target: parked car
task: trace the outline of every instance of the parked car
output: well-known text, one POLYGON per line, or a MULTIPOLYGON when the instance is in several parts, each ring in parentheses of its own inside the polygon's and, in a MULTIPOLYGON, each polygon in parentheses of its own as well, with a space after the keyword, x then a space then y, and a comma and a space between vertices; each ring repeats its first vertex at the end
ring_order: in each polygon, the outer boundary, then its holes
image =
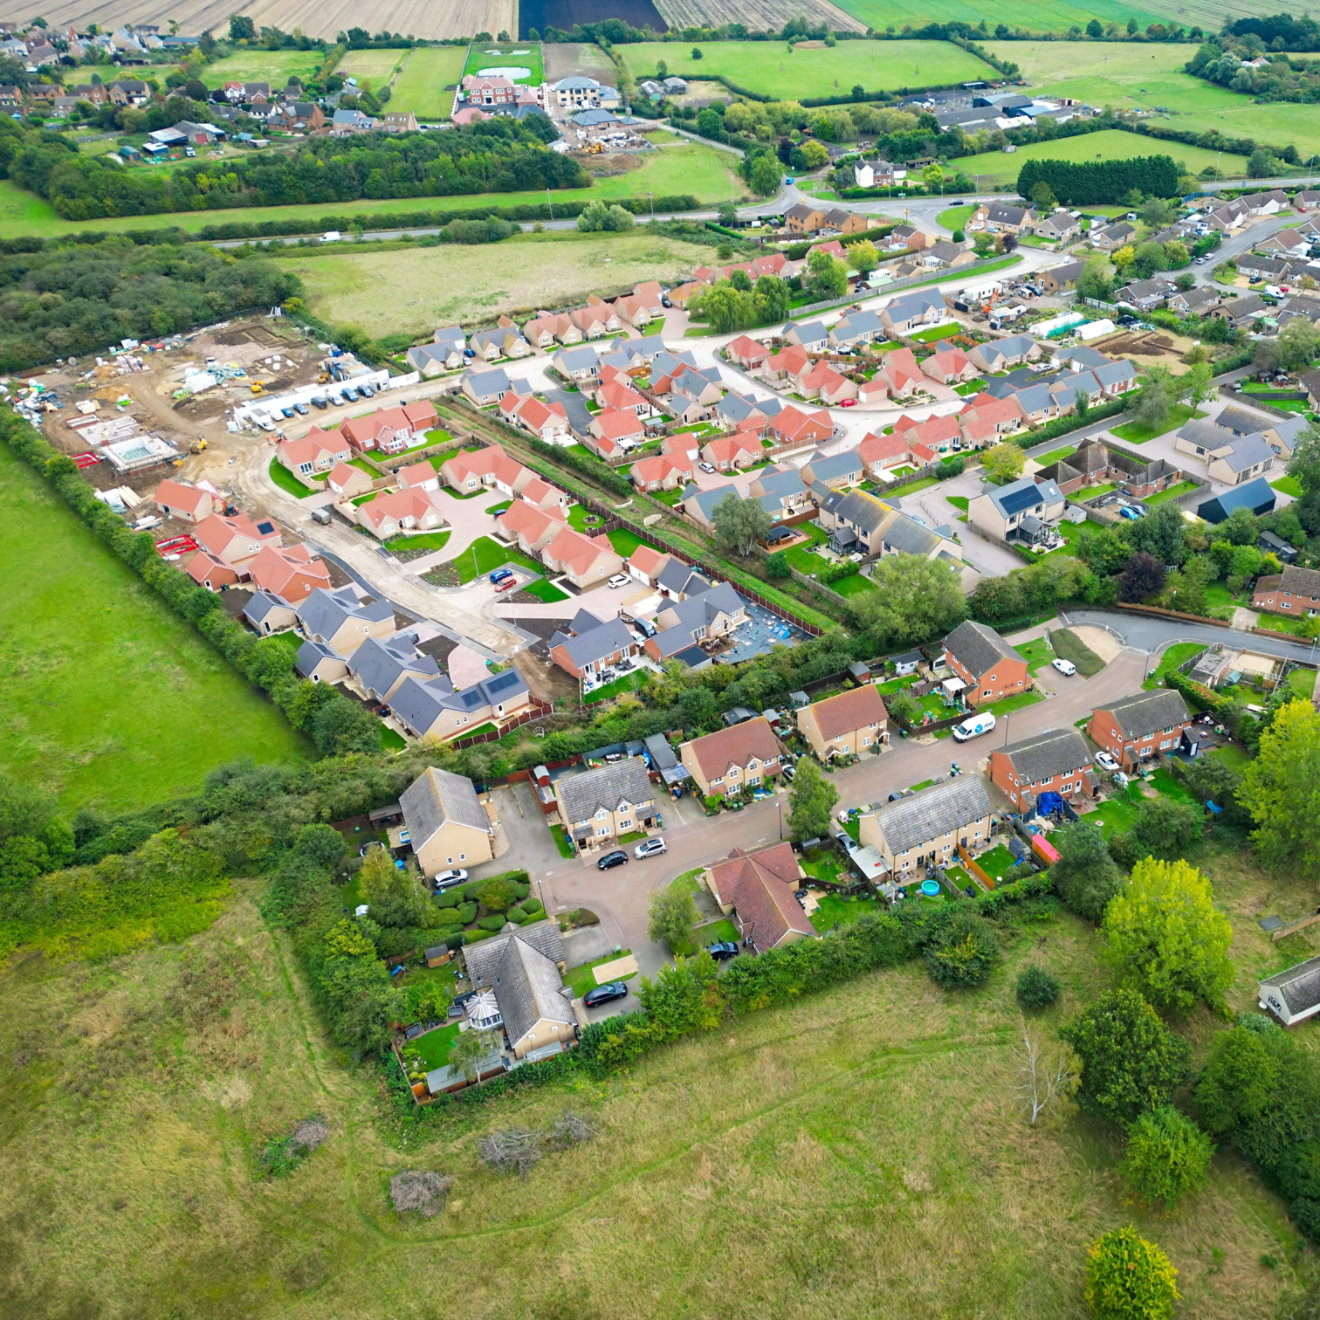
POLYGON ((454 868, 437 873, 433 882, 436 890, 439 891, 466 882, 469 875, 468 870, 461 868, 454 868))
POLYGON ((858 400, 851 398, 847 398, 840 401, 839 406, 845 408, 856 407, 858 400))
POLYGON ((1065 659, 1056 657, 1052 662, 1052 667, 1064 676, 1074 676, 1076 673, 1076 667, 1074 663, 1065 659))
POLYGON ((507 568, 502 568, 489 572, 488 579, 491 583, 496 584, 506 581, 514 576, 511 570, 507 568))
POLYGON ((722 961, 730 959, 738 955, 740 946, 733 942, 724 941, 715 943, 705 946, 706 951, 717 961, 722 961))
POLYGON ((1141 516, 1140 512, 1129 506, 1124 506, 1119 510, 1120 516, 1125 519, 1134 521, 1139 519, 1141 516))
POLYGON ((627 574, 620 573, 612 576, 608 579, 606 585, 611 588, 621 588, 627 586, 630 580, 627 574))
POLYGON ((309 409, 306 403, 296 402, 292 405, 295 412, 301 416, 305 416, 309 414, 309 409))
POLYGON ((634 850, 634 856, 641 859, 667 852, 667 844, 663 838, 657 836, 645 840, 639 843, 634 850))
POLYGON ((626 852, 616 849, 602 856, 597 863, 598 870, 604 871, 628 863, 628 857, 626 852))
POLYGON ((624 982, 610 982, 596 987, 588 991, 584 996, 583 1002, 586 1007, 592 1007, 618 999, 626 997, 628 993, 628 988, 624 982))
POLYGON ((1109 753, 1105 751, 1099 751, 1096 755, 1096 763, 1104 770, 1110 773, 1116 772, 1119 769, 1117 760, 1109 753))
POLYGON ((701 471, 708 474, 715 474, 717 470, 715 466, 704 460, 699 462, 698 466, 701 471))
POLYGON ((373 387, 364 383, 356 387, 361 395, 366 398, 370 398, 374 396, 375 391, 373 387))

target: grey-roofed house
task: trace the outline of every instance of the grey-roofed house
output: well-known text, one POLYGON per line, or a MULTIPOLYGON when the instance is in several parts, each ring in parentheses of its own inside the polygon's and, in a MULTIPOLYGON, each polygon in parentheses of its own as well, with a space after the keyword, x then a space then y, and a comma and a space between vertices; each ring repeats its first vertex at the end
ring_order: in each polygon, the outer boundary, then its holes
POLYGON ((575 1038, 577 1020, 571 1005, 572 991, 565 988, 556 962, 523 939, 519 931, 508 940, 493 974, 491 985, 510 1047, 517 1059, 553 1044, 563 1045, 575 1038))
POLYGON ((662 596, 675 600, 682 600, 710 589, 711 582, 701 571, 671 555, 666 561, 655 579, 656 588, 662 596))
POLYGON ((1094 755, 1077 728, 1042 732, 992 752, 989 772, 992 781, 1010 800, 1018 811, 1026 811, 1035 807, 1043 793, 1054 792, 1067 799, 1094 793, 1096 782, 1093 770, 1094 755))
POLYGON ((294 627, 297 619, 296 610, 278 597, 268 592, 259 590, 253 593, 243 610, 243 618, 254 631, 263 636, 285 631, 294 627))
POLYGON ((347 663, 351 684, 365 700, 387 703, 405 679, 412 677, 424 683, 440 676, 440 670, 434 657, 417 651, 413 633, 399 633, 386 639, 367 638, 350 656, 347 663))
POLYGON ((449 370, 454 370, 463 365, 467 360, 460 349, 457 353, 445 343, 427 343, 410 348, 405 355, 409 366, 416 370, 424 377, 432 377, 449 370))
POLYGON ((1040 357, 1043 352, 1040 344, 1028 335, 1014 335, 976 345, 970 350, 968 355, 976 365, 987 371, 1000 371, 1040 357))
POLYGON ((638 653, 642 647, 636 636, 621 619, 616 618, 572 635, 557 631, 549 641, 549 658, 571 676, 580 679, 595 676, 599 671, 638 653))
POLYGON ((921 790, 860 817, 860 843, 875 847, 888 870, 898 879, 903 873, 928 864, 948 865, 959 846, 970 851, 983 845, 990 838, 993 809, 984 783, 978 776, 966 775, 921 790))
POLYGON ((1066 501, 1055 480, 1025 476, 1004 486, 991 489, 972 499, 968 507, 968 524, 986 535, 1006 543, 1017 542, 1032 544, 1046 539, 1065 511, 1066 501))
POLYGON ((589 344, 559 350, 552 359, 552 365, 559 374, 572 385, 593 384, 598 380, 600 359, 595 348, 589 344))
POLYGON ((689 647, 728 636, 748 621, 746 602, 730 583, 721 582, 683 600, 666 605, 657 613, 656 622, 659 630, 656 636, 647 639, 645 646, 646 652, 658 661, 674 658, 689 647))
POLYGON ((1209 478, 1230 486, 1243 484, 1260 476, 1271 467, 1275 451, 1265 436, 1259 431, 1246 434, 1239 434, 1202 420, 1194 420, 1186 423, 1175 435, 1175 449, 1205 459, 1209 478))
POLYGON ((830 488, 858 484, 866 474, 863 462, 855 449, 834 454, 816 453, 800 469, 804 479, 810 483, 820 483, 830 488))
POLYGON ((831 338, 831 331, 818 320, 799 323, 788 322, 781 331, 781 338, 787 343, 801 346, 808 349, 820 350, 827 346, 831 338))
POLYGON ((766 470, 753 477, 748 489, 749 498, 756 498, 776 522, 792 516, 808 507, 810 502, 808 488, 799 469, 790 467, 780 470, 766 470))
POLYGON ((829 331, 829 340, 836 347, 849 347, 884 339, 887 335, 878 313, 871 310, 861 310, 842 317, 829 331))
POLYGON ((488 724, 502 726, 533 706, 528 685, 513 668, 499 674, 462 689, 455 689, 451 681, 443 675, 426 683, 409 676, 399 685, 390 703, 393 716, 409 735, 420 739, 433 738, 442 741, 464 737, 488 724))
POLYGON ((926 325, 938 324, 946 318, 946 309, 943 297, 935 292, 918 290, 895 298, 886 307, 881 309, 880 316, 887 334, 905 334, 926 325))
POLYGON ((644 761, 638 757, 629 757, 581 773, 561 776, 555 783, 555 795, 561 821, 569 838, 580 852, 611 846, 621 834, 651 828, 655 820, 655 795, 644 761))
POLYGON ((399 797, 410 846, 424 875, 429 878, 446 869, 473 866, 494 859, 495 827, 469 778, 431 766, 424 771, 399 797))
POLYGON ((1259 982, 1258 1005, 1262 1010, 1272 1013, 1285 1026, 1290 1026, 1314 1016, 1320 1009, 1320 956, 1316 956, 1259 982))
POLYGON ((511 389, 510 378, 502 368, 493 368, 488 370, 478 371, 470 370, 464 373, 460 381, 459 388, 473 403, 480 407, 490 406, 499 402, 500 398, 511 389))
POLYGON ((942 645, 944 661, 956 677, 962 680, 964 700, 973 708, 1031 688, 1033 684, 1026 660, 993 629, 987 625, 967 619, 945 637, 942 645))
POLYGON ((1225 520, 1238 508, 1248 508, 1259 517, 1273 511, 1276 503, 1275 493, 1266 478, 1260 477, 1237 487, 1231 488, 1201 503, 1197 508, 1197 516, 1210 523, 1217 524, 1225 520))
POLYGON ((395 629, 394 612, 388 602, 382 599, 359 600, 353 587, 347 586, 334 590, 317 588, 297 608, 298 629, 307 640, 324 643, 339 655, 347 656, 369 637, 383 638, 390 635, 395 629))
POLYGON ((346 660, 325 643, 308 640, 302 643, 295 656, 295 671, 303 678, 313 682, 339 682, 347 676, 346 660))
POLYGON ((1172 689, 1155 689, 1125 698, 1094 709, 1087 731, 1092 741, 1115 757, 1126 771, 1140 762, 1178 748, 1183 730, 1191 725, 1191 717, 1182 694, 1172 689))

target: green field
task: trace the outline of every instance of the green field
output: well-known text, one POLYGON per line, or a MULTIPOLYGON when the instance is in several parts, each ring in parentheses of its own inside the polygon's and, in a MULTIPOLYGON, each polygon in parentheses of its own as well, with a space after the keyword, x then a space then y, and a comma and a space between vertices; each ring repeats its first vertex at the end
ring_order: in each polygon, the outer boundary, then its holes
POLYGON ((202 79, 207 86, 214 88, 231 81, 255 82, 262 81, 270 83, 273 90, 282 90, 291 76, 296 77, 303 81, 310 79, 325 62, 325 54, 318 50, 301 51, 297 50, 241 50, 204 68, 202 79))
POLYGON ((71 806, 91 803, 126 809, 194 790, 217 764, 249 755, 262 762, 303 756, 309 748, 274 707, 268 704, 68 511, 8 449, 0 446, 0 487, 5 492, 0 526, 0 662, 0 770, 46 785, 71 806))
POLYGON ((356 77, 360 85, 368 86, 371 90, 380 90, 388 81, 390 76, 409 52, 395 49, 348 50, 335 68, 340 75, 356 77))
POLYGON ((708 260, 711 249, 638 231, 617 235, 555 231, 517 236, 501 244, 497 255, 490 246, 449 245, 420 249, 411 245, 355 251, 351 245, 328 249, 290 249, 284 259, 303 281, 314 313, 335 323, 359 325, 373 335, 401 332, 417 335, 430 332, 437 324, 493 320, 499 314, 518 311, 531 315, 537 308, 584 301, 588 294, 629 289, 646 279, 677 280, 708 260), (395 291, 388 301, 380 298, 382 287, 395 291))
POLYGON ((422 120, 448 120, 452 109, 453 92, 461 78, 466 51, 460 47, 417 48, 410 52, 392 87, 390 105, 392 109, 411 110, 422 120))
POLYGON ((513 68, 526 68, 529 72, 525 75, 511 77, 512 82, 533 86, 539 85, 544 79, 542 47, 537 42, 521 41, 510 44, 498 43, 474 43, 469 48, 462 74, 476 76, 486 69, 513 68))
MULTIPOLYGON (((1187 46, 1155 43, 1025 42, 992 42, 987 45, 996 55, 1016 62, 1034 90, 1120 110, 1168 111, 1151 117, 1151 122, 1199 132, 1217 130, 1232 137, 1251 138, 1274 146, 1295 145, 1304 158, 1320 151, 1320 116, 1286 103, 1257 103, 1252 98, 1180 72, 1193 51, 1187 46)), ((1178 160, 1179 143, 1160 145, 1178 160)))
MULTIPOLYGON (((1124 24, 1133 16, 1143 28, 1156 19, 1160 7, 1159 0, 1137 7, 1115 0, 1072 3, 1068 0, 1020 0, 1008 10, 987 0, 929 0, 916 10, 902 0, 838 0, 842 9, 878 32, 902 31, 905 26, 931 22, 985 23, 991 33, 1000 22, 1032 32, 1065 32, 1073 26, 1084 27, 1092 18, 1124 24)), ((1212 24, 1215 31, 1222 25, 1222 16, 1212 24)))
POLYGON ((655 75, 657 62, 663 59, 670 75, 707 78, 722 77, 750 91, 785 99, 830 96, 861 84, 868 92, 951 83, 994 76, 986 63, 948 42, 909 40, 881 42, 859 40, 840 42, 837 46, 790 50, 783 42, 736 41, 700 43, 703 58, 694 61, 690 45, 658 42, 631 44, 615 49, 636 80, 655 75))
POLYGON ((1014 184, 1024 163, 1032 159, 1058 159, 1074 161, 1088 161, 1096 159, 1123 159, 1154 154, 1167 154, 1194 174, 1208 165, 1220 167, 1229 177, 1245 174, 1246 157, 1173 143, 1163 143, 1141 135, 1121 130, 1103 130, 1098 132, 1020 147, 1015 153, 992 151, 958 159, 956 167, 975 180, 977 187, 1014 184))

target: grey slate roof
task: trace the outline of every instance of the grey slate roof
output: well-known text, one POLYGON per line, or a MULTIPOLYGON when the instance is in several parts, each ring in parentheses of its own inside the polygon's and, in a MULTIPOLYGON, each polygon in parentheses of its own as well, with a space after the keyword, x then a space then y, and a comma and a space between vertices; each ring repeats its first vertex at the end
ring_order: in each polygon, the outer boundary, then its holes
POLYGON ((994 629, 973 620, 966 620, 944 638, 943 647, 978 679, 993 668, 1002 659, 1022 659, 1017 653, 994 629))
POLYGON ((1096 709, 1109 711, 1126 739, 1134 739, 1178 724, 1188 719, 1189 715, 1185 701, 1179 692, 1169 689, 1159 689, 1138 694, 1096 709))
POLYGON ((841 496, 832 508, 837 518, 845 521, 853 527, 870 534, 879 529, 889 515, 887 507, 863 492, 853 491, 841 496))
POLYGON ((494 975, 493 990, 510 1042, 515 1045, 543 1019, 571 1027, 577 1021, 571 1008, 571 997, 563 994, 563 983, 554 961, 514 934, 507 942, 494 975))
POLYGON ((1260 986, 1263 998, 1266 987, 1277 989, 1293 1018, 1320 1003, 1320 955, 1261 981, 1260 986))
POLYGON ((491 395, 502 395, 510 389, 509 377, 503 369, 497 367, 489 370, 465 372, 461 383, 469 385, 473 393, 480 397, 491 395))
POLYGON ((526 682, 512 669, 458 691, 444 674, 425 683, 411 676, 403 681, 391 700, 392 710, 405 725, 419 735, 425 732, 445 709, 471 714, 490 707, 520 699, 528 690, 526 682))
POLYGON ((287 608, 284 603, 271 593, 258 590, 252 596, 244 608, 243 617, 254 625, 260 624, 274 609, 287 608))
POLYGON ((560 370, 566 373, 589 369, 598 369, 600 360, 595 348, 590 345, 581 345, 561 349, 554 357, 553 362, 560 370))
POLYGON ((989 492, 992 503, 999 513, 1006 517, 1043 505, 1062 504, 1064 497, 1053 479, 1040 480, 1032 476, 1026 476, 989 492))
POLYGON ((619 617, 572 636, 557 633, 551 640, 551 648, 562 645, 571 662, 578 669, 621 651, 626 652, 636 649, 638 644, 634 635, 619 617))
POLYGON ((666 656, 673 655, 676 643, 675 634, 682 634, 682 646, 690 645, 697 640, 696 631, 709 626, 721 612, 732 615, 745 608, 745 602, 733 586, 726 582, 722 582, 684 600, 663 606, 663 612, 673 611, 676 621, 672 626, 661 631, 656 641, 666 656))
POLYGON ((417 653, 412 634, 400 633, 382 641, 369 636, 346 661, 348 668, 365 691, 384 695, 406 672, 437 678, 440 673, 435 657, 417 653))
POLYGON ((838 454, 828 455, 821 453, 812 456, 809 462, 817 481, 827 481, 832 478, 843 477, 863 472, 863 464, 856 450, 846 450, 838 454))
POLYGON ((983 780, 976 776, 966 775, 929 787, 901 800, 883 805, 873 815, 891 852, 900 853, 963 827, 992 813, 991 803, 983 780))
POLYGON ((464 948, 463 957, 473 989, 481 990, 491 987, 508 942, 516 938, 555 963, 565 961, 565 953, 557 922, 548 919, 522 926, 515 932, 504 932, 464 948))
POLYGON ((884 526, 881 535, 885 547, 894 552, 926 556, 938 545, 942 538, 938 532, 924 525, 907 514, 898 511, 884 526))
POLYGON ((307 678, 324 659, 343 659, 335 651, 326 644, 308 640, 301 645, 295 657, 295 670, 302 677, 307 678))
POLYGON ((380 598, 361 602, 350 585, 334 590, 316 588, 299 607, 296 614, 305 632, 313 636, 330 637, 349 619, 358 618, 365 622, 379 622, 393 619, 393 611, 389 603, 380 598))
POLYGON ((612 812, 624 801, 634 805, 653 801, 655 792, 650 784, 645 763, 638 757, 629 757, 620 761, 559 779, 556 787, 565 812, 572 823, 588 820, 602 807, 612 812))
POLYGON ((932 309, 936 310, 943 316, 945 309, 943 297, 937 293, 926 291, 916 291, 894 299, 880 314, 888 319, 890 323, 903 322, 923 314, 932 309))
POLYGON ((400 804, 409 832, 411 845, 415 853, 449 821, 476 829, 489 836, 493 831, 489 819, 480 803, 471 780, 463 776, 430 766, 400 796, 400 804))
POLYGON ((1245 471, 1272 458, 1273 452, 1268 442, 1262 434, 1258 432, 1249 435, 1236 437, 1229 442, 1228 452, 1220 457, 1235 472, 1245 471))
POLYGON ((1047 780, 1058 774, 1071 772, 1092 764, 1094 757, 1078 729, 1071 728, 1064 730, 1050 730, 1009 745, 1001 750, 1009 759, 1019 779, 1027 783, 1035 783, 1047 780))

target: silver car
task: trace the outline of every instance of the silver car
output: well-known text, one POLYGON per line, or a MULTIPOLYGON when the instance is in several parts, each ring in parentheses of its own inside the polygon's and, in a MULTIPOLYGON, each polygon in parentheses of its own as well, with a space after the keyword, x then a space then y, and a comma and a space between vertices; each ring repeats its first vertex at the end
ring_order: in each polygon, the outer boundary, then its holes
POLYGON ((662 854, 667 851, 667 845, 663 837, 658 837, 649 838, 639 843, 634 850, 634 857, 641 859, 662 854))

